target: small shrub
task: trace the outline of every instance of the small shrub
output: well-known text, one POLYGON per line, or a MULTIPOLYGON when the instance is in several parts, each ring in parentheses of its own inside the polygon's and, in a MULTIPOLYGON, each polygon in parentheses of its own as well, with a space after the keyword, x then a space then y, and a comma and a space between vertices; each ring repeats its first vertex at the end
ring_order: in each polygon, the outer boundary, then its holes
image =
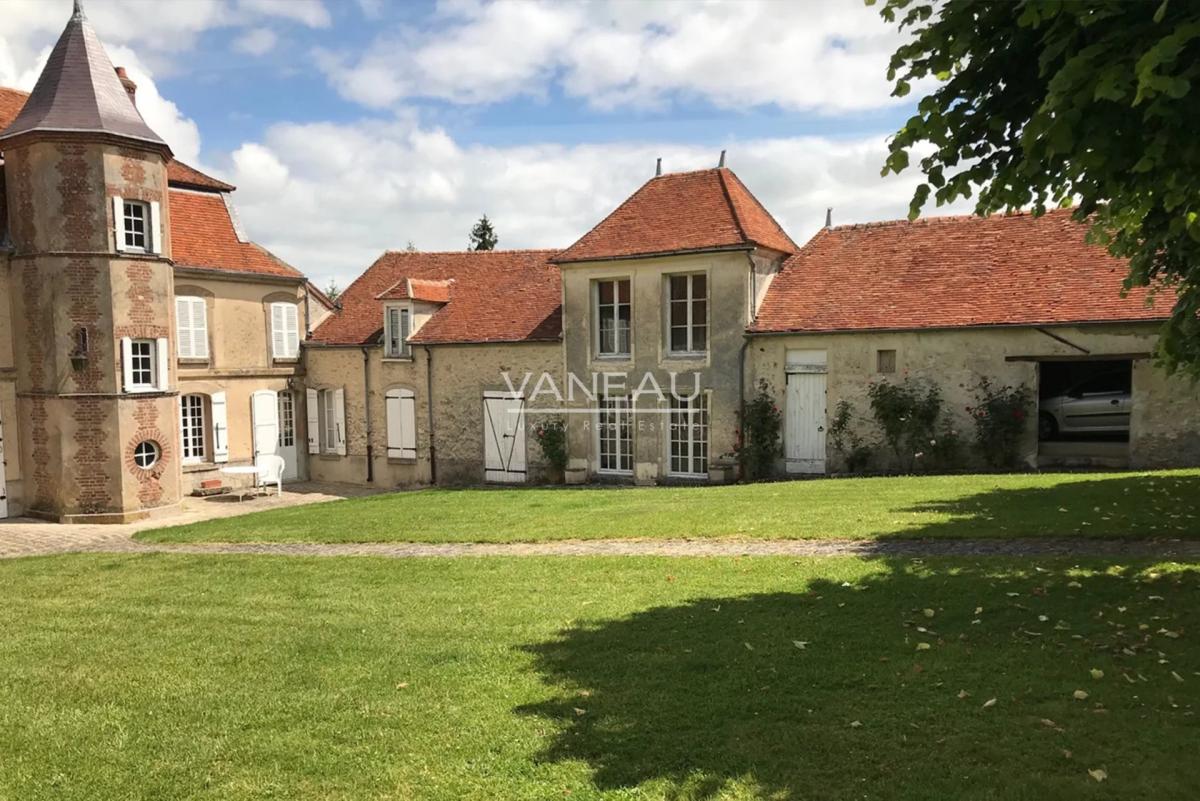
POLYGON ((977 447, 985 461, 994 468, 1009 469, 1019 466, 1021 442, 1029 420, 1033 399, 1031 388, 1025 385, 996 387, 985 377, 981 377, 975 388, 976 406, 966 408, 975 423, 977 447))
POLYGON ((567 437, 565 422, 560 419, 552 419, 539 423, 534 430, 534 437, 550 465, 560 473, 566 470, 568 462, 567 437))
POLYGON ((851 425, 855 415, 852 404, 846 400, 842 400, 837 404, 829 430, 829 440, 834 449, 842 458, 849 473, 862 473, 869 465, 872 453, 870 447, 851 425))
POLYGON ((953 471, 961 469, 964 464, 964 457, 965 445, 962 435, 948 422, 943 420, 936 435, 930 442, 926 453, 931 468, 942 471, 953 471))
POLYGON ((912 472, 926 452, 931 441, 936 441, 937 424, 941 415, 943 402, 940 388, 931 382, 906 377, 902 383, 894 384, 884 381, 872 383, 867 390, 874 417, 883 433, 884 440, 895 456, 898 465, 903 471, 912 472))
POLYGON ((782 414, 772 395, 767 381, 763 380, 759 384, 759 390, 755 397, 746 402, 737 446, 735 452, 741 471, 742 478, 747 481, 757 481, 771 476, 775 468, 775 462, 784 453, 781 439, 782 423, 782 414))

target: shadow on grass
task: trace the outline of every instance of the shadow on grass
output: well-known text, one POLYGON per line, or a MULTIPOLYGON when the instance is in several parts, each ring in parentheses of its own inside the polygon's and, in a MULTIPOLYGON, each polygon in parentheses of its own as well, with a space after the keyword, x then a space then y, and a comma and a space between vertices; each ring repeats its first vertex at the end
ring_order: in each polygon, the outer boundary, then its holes
POLYGON ((1051 486, 1013 489, 996 488, 956 498, 923 502, 896 510, 899 515, 911 513, 950 515, 950 519, 872 535, 880 539, 933 537, 942 538, 1023 537, 1071 536, 1075 537, 1200 538, 1200 475, 1127 476, 1081 477, 1051 486))
POLYGON ((516 710, 552 723, 553 741, 539 756, 547 762, 583 761, 600 791, 639 788, 650 797, 709 798, 1091 798, 1097 782, 1086 771, 1102 767, 1110 775, 1104 787, 1128 797, 1197 797, 1200 776, 1194 768, 1200 681, 1191 675, 1197 651, 1185 641, 1151 633, 1158 629, 1183 630, 1196 623, 1200 584, 1195 570, 1171 572, 1152 580, 1131 568, 1087 575, 1050 562, 1044 572, 997 559, 984 566, 927 570, 918 563, 880 560, 886 569, 851 586, 819 580, 796 592, 701 598, 637 613, 627 618, 571 626, 550 641, 525 646, 543 680, 557 698, 516 710), (1186 684, 1171 678, 1172 668, 1187 672, 1186 684), (1072 697, 1078 687, 1091 693, 1085 702, 1072 697), (1090 668, 1104 670, 1106 680, 1093 679, 1090 668))

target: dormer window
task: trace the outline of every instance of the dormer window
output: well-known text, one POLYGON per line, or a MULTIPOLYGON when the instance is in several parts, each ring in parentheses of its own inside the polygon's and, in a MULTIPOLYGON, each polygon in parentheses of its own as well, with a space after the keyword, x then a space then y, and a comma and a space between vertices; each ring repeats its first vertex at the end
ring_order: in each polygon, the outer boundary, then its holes
POLYGON ((385 357, 395 359, 411 358, 411 348, 409 341, 411 334, 411 309, 405 306, 386 306, 385 311, 385 357))

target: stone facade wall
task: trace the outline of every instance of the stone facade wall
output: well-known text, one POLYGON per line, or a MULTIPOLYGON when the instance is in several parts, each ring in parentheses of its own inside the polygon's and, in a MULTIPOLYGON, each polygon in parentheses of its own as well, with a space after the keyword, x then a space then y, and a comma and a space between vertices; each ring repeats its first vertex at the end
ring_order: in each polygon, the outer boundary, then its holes
POLYGON ((3 429, 5 466, 0 467, 4 474, 9 516, 20 515, 24 508, 24 488, 21 453, 19 446, 19 424, 16 385, 16 372, 13 347, 10 263, 7 253, 0 252, 0 425, 3 429))
MULTIPOLYGON (((750 318, 753 287, 771 275, 777 254, 732 252, 563 265, 562 271, 565 369, 590 385, 592 373, 618 373, 626 376, 626 390, 638 389, 648 373, 668 393, 673 372, 677 374, 681 394, 690 394, 696 383, 710 395, 709 465, 734 451, 740 403, 738 377, 739 355, 744 340, 742 333, 750 318), (702 358, 674 357, 667 351, 665 322, 666 276, 683 273, 705 273, 708 278, 708 349, 702 358), (592 288, 597 279, 631 279, 632 352, 629 359, 597 358, 595 352, 592 288)), ((647 484, 668 480, 669 417, 658 413, 637 415, 633 444, 634 482, 647 484)), ((598 467, 594 421, 590 415, 572 415, 569 423, 571 466, 595 473, 598 467)), ((637 404, 638 409, 666 409, 654 396, 641 395, 637 404)), ((576 398, 574 405, 581 409, 593 404, 587 398, 576 398)))
MULTIPOLYGON (((1039 364, 1034 360, 1006 361, 1008 357, 1024 356, 1071 359, 1081 356, 1081 352, 1032 328, 1018 327, 887 333, 848 333, 754 337, 748 355, 748 388, 762 378, 769 382, 781 408, 785 408, 786 386, 785 363, 788 349, 827 351, 827 422, 840 400, 849 400, 857 414, 857 428, 871 441, 879 438, 871 417, 867 389, 871 382, 883 379, 900 382, 906 375, 935 381, 941 388, 955 429, 970 443, 975 431, 966 409, 975 403, 974 387, 981 375, 1001 384, 1026 384, 1037 391, 1039 364), (877 373, 877 350, 896 350, 896 372, 892 376, 877 373)), ((1146 357, 1134 361, 1133 384, 1134 411, 1131 426, 1129 454, 1131 466, 1200 465, 1200 395, 1186 379, 1169 378, 1146 357)), ((1046 330, 1090 351, 1093 356, 1149 354, 1156 339, 1156 327, 1152 324, 1051 327, 1046 330)), ((1036 466, 1039 449, 1033 415, 1022 446, 1022 459, 1030 466, 1036 466)), ((827 457, 828 469, 835 472, 845 467, 830 447, 827 457)), ((877 451, 883 467, 892 467, 884 451, 877 451)), ((971 465, 981 467, 981 460, 972 454, 971 465)))
MULTIPOLYGON (((412 359, 383 359, 381 346, 370 346, 366 381, 362 348, 306 348, 306 384, 316 390, 343 388, 345 393, 347 456, 324 453, 310 457, 310 474, 314 480, 367 484, 367 381, 370 387, 371 448, 372 484, 383 487, 410 487, 431 484, 428 375, 429 359, 424 347, 414 346, 412 359), (417 460, 389 459, 387 453, 386 391, 397 387, 414 392, 417 441, 417 460)), ((483 391, 507 389, 501 372, 508 370, 518 385, 523 374, 550 371, 557 379, 561 374, 561 351, 558 343, 497 344, 432 346, 435 439, 437 484, 474 484, 483 482, 483 391)), ((531 434, 538 416, 531 411, 526 418, 527 460, 530 482, 541 482, 548 476, 545 461, 531 434)), ((547 398, 536 404, 544 407, 553 401, 547 398)))

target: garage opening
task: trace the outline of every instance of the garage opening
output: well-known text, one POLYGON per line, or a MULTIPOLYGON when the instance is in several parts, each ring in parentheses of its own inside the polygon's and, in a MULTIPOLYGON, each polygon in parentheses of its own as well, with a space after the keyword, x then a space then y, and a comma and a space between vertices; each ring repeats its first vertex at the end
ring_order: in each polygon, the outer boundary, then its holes
POLYGON ((1038 417, 1039 463, 1049 465, 1122 467, 1128 463, 1128 447, 1132 406, 1132 361, 1128 359, 1109 360, 1042 361, 1039 366, 1039 400, 1038 417))

